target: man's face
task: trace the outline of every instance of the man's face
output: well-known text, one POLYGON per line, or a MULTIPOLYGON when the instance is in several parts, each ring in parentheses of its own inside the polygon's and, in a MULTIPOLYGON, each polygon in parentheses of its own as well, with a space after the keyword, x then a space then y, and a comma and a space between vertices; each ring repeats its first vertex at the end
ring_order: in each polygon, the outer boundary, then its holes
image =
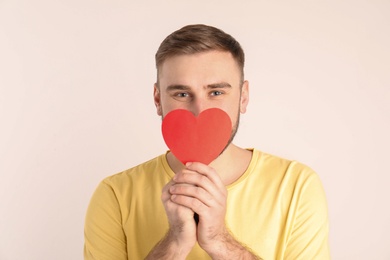
POLYGON ((229 116, 232 122, 232 139, 238 127, 239 117, 240 113, 245 113, 248 102, 248 82, 242 83, 240 70, 235 60, 229 52, 215 51, 210 51, 201 53, 189 55, 180 55, 169 58, 163 62, 159 69, 159 84, 155 84, 154 93, 154 99, 157 110, 157 114, 163 117, 172 110, 179 109, 185 109, 191 111, 196 117, 203 111, 210 108, 218 108, 226 112, 229 116))

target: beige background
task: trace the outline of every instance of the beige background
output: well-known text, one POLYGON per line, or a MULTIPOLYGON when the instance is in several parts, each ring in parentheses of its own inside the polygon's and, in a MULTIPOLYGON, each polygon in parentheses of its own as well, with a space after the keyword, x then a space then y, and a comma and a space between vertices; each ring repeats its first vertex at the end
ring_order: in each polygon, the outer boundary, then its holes
POLYGON ((328 197, 331 226, 330 240, 333 259, 390 259, 390 172, 389 168, 390 124, 390 1, 240 1, 186 1, 62 0, 0 0, 0 259, 82 259, 84 214, 92 193, 101 179, 165 152, 166 148, 160 133, 160 118, 156 115, 152 99, 152 86, 155 79, 154 54, 161 40, 169 33, 188 23, 205 23, 219 27, 236 37, 244 47, 247 56, 246 77, 251 83, 251 99, 247 114, 243 116, 236 143, 303 162, 316 170, 322 179, 328 197))

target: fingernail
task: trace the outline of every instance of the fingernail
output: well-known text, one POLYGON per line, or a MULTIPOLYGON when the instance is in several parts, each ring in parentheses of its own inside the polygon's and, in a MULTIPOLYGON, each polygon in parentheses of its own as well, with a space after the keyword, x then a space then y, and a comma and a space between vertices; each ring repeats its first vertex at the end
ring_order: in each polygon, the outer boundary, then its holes
POLYGON ((192 165, 192 162, 187 162, 186 165, 187 167, 192 165))

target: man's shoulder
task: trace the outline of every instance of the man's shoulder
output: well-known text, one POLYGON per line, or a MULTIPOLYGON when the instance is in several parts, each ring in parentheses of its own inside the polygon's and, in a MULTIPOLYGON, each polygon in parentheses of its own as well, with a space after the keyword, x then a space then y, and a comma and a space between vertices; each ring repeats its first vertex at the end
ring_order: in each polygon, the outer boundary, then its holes
POLYGON ((287 177, 292 178, 303 178, 316 175, 315 171, 307 165, 299 161, 295 160, 289 159, 269 153, 264 152, 254 149, 254 154, 256 161, 256 168, 259 169, 271 177, 274 178, 278 175, 283 178, 287 177))
POLYGON ((168 172, 167 165, 165 157, 165 153, 154 158, 137 165, 125 170, 107 177, 102 181, 111 186, 113 185, 118 186, 122 186, 127 184, 136 182, 140 184, 144 181, 149 181, 155 178, 164 177, 169 174, 168 172))
MULTIPOLYGON (((305 164, 295 160, 288 159, 270 154, 257 151, 258 153, 256 163, 252 169, 250 176, 249 183, 256 183, 260 188, 257 190, 262 190, 269 194, 274 194, 276 197, 282 194, 286 201, 300 194, 307 194, 304 196, 312 196, 314 194, 321 193, 323 189, 319 175, 310 167, 305 164)), ((253 155, 256 156, 256 150, 253 155)))

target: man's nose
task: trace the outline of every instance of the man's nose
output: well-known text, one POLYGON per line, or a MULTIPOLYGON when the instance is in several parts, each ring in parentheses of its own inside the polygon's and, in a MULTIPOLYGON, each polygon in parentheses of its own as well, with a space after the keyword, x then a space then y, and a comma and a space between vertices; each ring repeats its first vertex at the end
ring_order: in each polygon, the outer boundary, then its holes
POLYGON ((207 105, 205 101, 206 100, 204 100, 200 98, 197 98, 193 100, 193 103, 190 109, 192 113, 196 116, 197 116, 203 111, 206 109, 207 109, 207 105))

